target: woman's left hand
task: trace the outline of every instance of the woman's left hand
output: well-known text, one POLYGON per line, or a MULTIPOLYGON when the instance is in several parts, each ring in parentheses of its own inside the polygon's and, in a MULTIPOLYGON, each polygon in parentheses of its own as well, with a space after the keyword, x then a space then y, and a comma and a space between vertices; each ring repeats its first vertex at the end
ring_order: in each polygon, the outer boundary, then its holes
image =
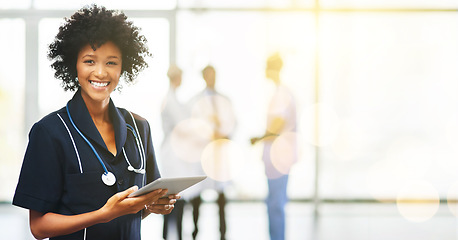
POLYGON ((162 215, 170 214, 173 209, 175 204, 177 200, 181 198, 181 196, 177 195, 170 195, 167 197, 161 198, 154 202, 145 205, 145 210, 143 210, 147 213, 164 214, 162 215))

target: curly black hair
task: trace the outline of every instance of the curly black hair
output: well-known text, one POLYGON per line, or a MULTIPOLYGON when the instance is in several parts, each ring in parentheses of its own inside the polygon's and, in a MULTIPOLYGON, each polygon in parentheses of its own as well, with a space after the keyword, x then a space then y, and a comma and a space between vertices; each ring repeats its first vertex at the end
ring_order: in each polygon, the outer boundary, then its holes
POLYGON ((104 7, 99 7, 95 5, 84 7, 72 15, 69 19, 65 17, 65 23, 59 29, 59 31, 54 40, 49 46, 48 58, 53 62, 51 66, 55 71, 55 78, 62 80, 62 86, 66 92, 68 90, 73 91, 78 90, 80 86, 77 80, 76 62, 79 51, 88 44, 95 50, 106 42, 111 41, 121 50, 122 56, 122 75, 128 83, 133 82, 139 72, 148 66, 145 60, 145 56, 151 56, 146 45, 147 41, 145 37, 139 33, 140 29, 133 25, 132 21, 127 21, 127 17, 124 13, 112 10, 108 10, 104 7))

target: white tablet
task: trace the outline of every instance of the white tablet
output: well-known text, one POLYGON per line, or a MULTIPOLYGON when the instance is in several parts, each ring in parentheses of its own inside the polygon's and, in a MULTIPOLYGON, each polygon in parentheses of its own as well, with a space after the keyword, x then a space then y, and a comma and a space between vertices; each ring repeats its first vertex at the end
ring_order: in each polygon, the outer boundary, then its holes
POLYGON ((167 196, 171 194, 177 194, 186 189, 200 182, 206 178, 206 176, 196 176, 192 177, 188 177, 166 178, 159 178, 143 187, 134 192, 129 195, 129 197, 133 197, 142 195, 148 193, 157 189, 168 189, 167 196))

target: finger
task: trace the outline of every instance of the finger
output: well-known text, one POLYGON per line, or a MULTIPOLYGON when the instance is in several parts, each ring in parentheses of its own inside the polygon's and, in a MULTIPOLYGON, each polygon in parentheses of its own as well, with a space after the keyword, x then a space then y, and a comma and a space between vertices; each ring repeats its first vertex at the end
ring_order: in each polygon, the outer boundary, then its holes
POLYGON ((163 197, 167 195, 168 191, 168 189, 162 189, 164 190, 160 193, 162 194, 161 197, 163 197))
POLYGON ((149 199, 153 201, 151 202, 154 202, 162 196, 162 191, 164 190, 160 189, 157 189, 149 193, 142 196, 143 197, 146 199, 149 199))
POLYGON ((135 185, 126 190, 119 193, 119 196, 122 198, 126 198, 132 193, 138 190, 138 186, 135 185))
POLYGON ((172 204, 176 203, 177 200, 175 199, 163 198, 161 198, 154 203, 156 204, 163 205, 172 204))
POLYGON ((178 194, 171 194, 167 197, 170 199, 178 199, 176 200, 181 199, 181 196, 178 194))
POLYGON ((144 204, 150 204, 150 205, 154 204, 158 204, 160 199, 165 195, 166 191, 166 190, 161 189, 157 189, 145 195, 141 196, 144 202, 144 204))
POLYGON ((174 205, 166 205, 165 209, 165 213, 161 213, 164 214, 170 214, 174 208, 174 205))
POLYGON ((154 197, 152 196, 159 198, 157 199, 161 198, 166 195, 166 194, 168 190, 166 189, 157 189, 148 194, 149 197, 154 197))
POLYGON ((151 208, 152 212, 158 214, 164 214, 162 215, 170 214, 174 208, 174 205, 157 205, 153 208, 151 208))
POLYGON ((147 205, 149 206, 145 209, 150 213, 159 214, 168 214, 170 210, 170 212, 171 212, 170 207, 167 207, 169 210, 168 209, 167 211, 165 206, 167 205, 161 205, 156 204, 152 205, 147 205))

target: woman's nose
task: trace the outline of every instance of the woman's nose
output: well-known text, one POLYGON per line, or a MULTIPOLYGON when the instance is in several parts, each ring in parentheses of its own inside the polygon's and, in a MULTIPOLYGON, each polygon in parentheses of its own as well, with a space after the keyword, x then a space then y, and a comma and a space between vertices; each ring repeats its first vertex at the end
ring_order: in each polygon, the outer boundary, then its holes
POLYGON ((106 67, 101 64, 98 64, 94 72, 94 75, 98 78, 102 79, 106 77, 107 76, 107 72, 105 68, 106 67))

